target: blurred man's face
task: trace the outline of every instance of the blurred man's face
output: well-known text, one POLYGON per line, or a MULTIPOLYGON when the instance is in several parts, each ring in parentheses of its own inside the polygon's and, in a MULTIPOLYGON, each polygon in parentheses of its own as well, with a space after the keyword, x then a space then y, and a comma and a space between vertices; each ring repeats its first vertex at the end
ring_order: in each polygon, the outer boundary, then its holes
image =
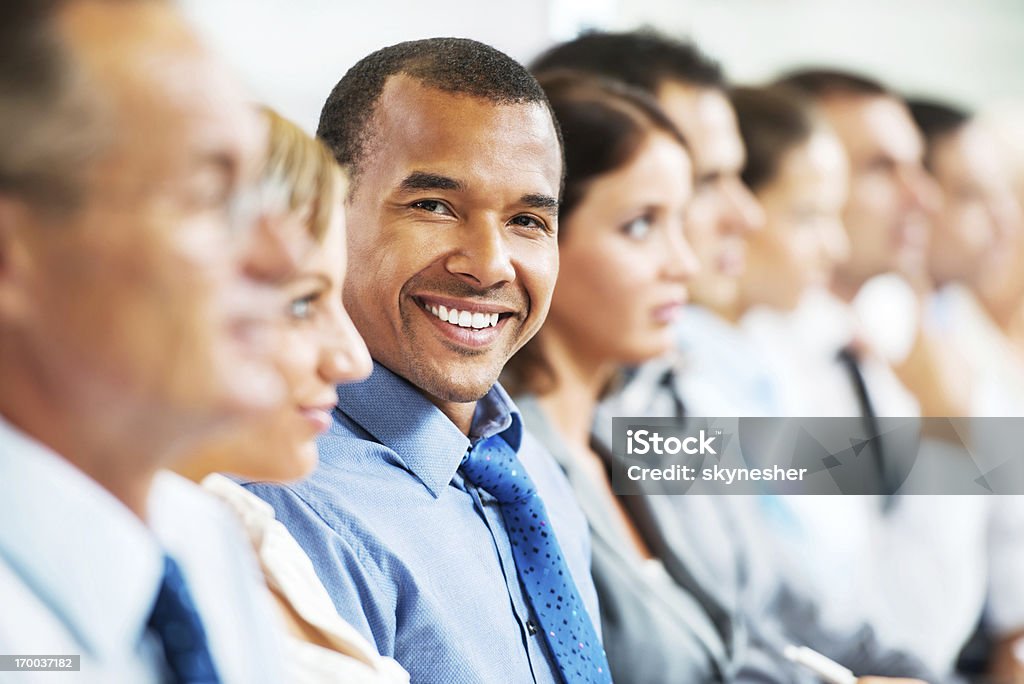
POLYGON ((847 151, 850 161, 850 192, 843 218, 850 240, 850 258, 837 269, 836 279, 854 291, 873 276, 896 270, 915 277, 923 273, 927 236, 928 211, 934 209, 935 191, 922 168, 923 142, 904 104, 890 97, 837 95, 822 101, 822 108, 847 151))
POLYGON ((232 229, 228 205, 257 168, 263 141, 258 121, 236 87, 197 44, 169 4, 85 2, 71 3, 57 23, 112 133, 109 143, 87 170, 84 203, 69 216, 56 219, 23 206, 10 273, 17 291, 4 316, 13 327, 6 348, 16 352, 37 390, 112 440, 147 439, 138 445, 151 453, 161 453, 171 445, 221 423, 226 417, 274 404, 281 384, 265 354, 266 326, 252 323, 256 306, 265 304, 253 282, 278 279, 290 269, 290 259, 279 244, 232 229))
POLYGON ((994 141, 980 125, 969 123, 956 131, 936 141, 931 156, 931 171, 941 190, 941 204, 933 222, 929 253, 930 270, 938 283, 954 280, 972 282, 1009 246, 1020 219, 1020 210, 1016 203, 1011 183, 994 141))
POLYGON ((694 87, 668 80, 658 90, 658 101, 687 140, 693 156, 695 171, 694 194, 688 214, 688 236, 702 268, 691 283, 691 294, 695 302, 717 310, 729 308, 736 299, 739 278, 745 266, 748 233, 762 226, 764 218, 760 206, 739 177, 745 162, 745 152, 733 109, 723 93, 715 89, 694 87))
POLYGON ((547 313, 558 267, 557 206, 562 162, 558 143, 548 109, 538 104, 499 105, 485 99, 444 93, 404 76, 393 76, 386 85, 377 108, 377 140, 362 165, 348 208, 350 263, 344 302, 374 359, 414 384, 439 406, 476 402, 494 383, 507 360, 536 332, 547 313))

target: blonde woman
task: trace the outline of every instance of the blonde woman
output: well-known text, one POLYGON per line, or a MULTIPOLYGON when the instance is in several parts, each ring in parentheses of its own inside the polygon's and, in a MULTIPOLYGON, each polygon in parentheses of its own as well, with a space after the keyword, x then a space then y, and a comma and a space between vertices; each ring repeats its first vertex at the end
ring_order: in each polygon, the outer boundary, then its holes
POLYGON ((338 615, 311 562, 268 505, 219 472, 273 482, 293 480, 309 474, 317 464, 316 436, 330 426, 337 383, 359 380, 370 372, 370 360, 364 344, 343 307, 341 292, 346 262, 344 217, 341 208, 346 185, 342 172, 324 147, 293 124, 267 108, 262 110, 269 128, 266 164, 261 181, 263 194, 278 195, 286 207, 282 217, 290 249, 302 255, 295 275, 280 287, 284 306, 276 362, 287 386, 286 401, 257 424, 245 425, 205 447, 179 470, 225 501, 238 514, 254 547, 269 590, 278 604, 289 633, 287 647, 289 682, 315 683, 328 682, 399 684, 408 682, 408 675, 395 661, 378 655, 371 645, 338 615))

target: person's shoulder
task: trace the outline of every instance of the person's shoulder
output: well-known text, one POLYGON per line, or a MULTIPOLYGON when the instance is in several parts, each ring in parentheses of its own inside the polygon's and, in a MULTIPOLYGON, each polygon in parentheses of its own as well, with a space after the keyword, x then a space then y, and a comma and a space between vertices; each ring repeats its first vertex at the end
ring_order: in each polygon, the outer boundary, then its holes
POLYGON ((339 477, 321 466, 309 477, 298 482, 284 483, 245 481, 240 483, 247 491, 272 507, 275 516, 293 535, 330 541, 332 546, 344 547, 357 556, 367 553, 375 557, 381 553, 379 538, 384 534, 380 528, 392 519, 386 513, 382 496, 394 503, 395 494, 390 493, 386 482, 373 483, 373 478, 339 477))
POLYGON ((248 538, 236 513, 223 501, 197 484, 174 473, 162 470, 154 480, 149 507, 149 525, 168 552, 185 556, 213 557, 221 554, 212 550, 223 549, 228 555, 249 550, 248 538))
POLYGON ((226 524, 235 529, 233 514, 227 505, 195 483, 175 473, 168 471, 159 471, 154 479, 149 502, 149 516, 151 525, 158 530, 171 526, 214 525, 226 524))
POLYGON ((381 470, 396 463, 397 457, 393 451, 376 439, 373 435, 352 419, 341 411, 336 411, 330 429, 315 439, 319 455, 319 467, 310 479, 329 477, 333 473, 343 473, 346 480, 359 480, 365 477, 370 478, 381 470))

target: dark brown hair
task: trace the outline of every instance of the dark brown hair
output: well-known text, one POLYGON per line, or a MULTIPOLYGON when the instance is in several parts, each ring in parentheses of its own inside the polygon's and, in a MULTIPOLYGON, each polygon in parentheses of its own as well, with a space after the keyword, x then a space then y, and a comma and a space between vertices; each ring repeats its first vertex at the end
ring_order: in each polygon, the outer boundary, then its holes
POLYGON ((535 74, 558 70, 574 70, 614 79, 646 91, 654 96, 665 82, 674 81, 697 87, 725 90, 726 80, 720 65, 706 55, 692 42, 678 39, 649 28, 617 33, 597 31, 587 32, 573 40, 556 45, 537 58, 530 67, 535 74))
POLYGON ((838 95, 851 96, 892 96, 891 91, 878 81, 863 75, 839 69, 821 68, 811 68, 790 72, 776 81, 777 85, 785 86, 802 93, 811 99, 822 99, 838 95))
MULTIPOLYGON (((597 76, 570 71, 556 71, 537 76, 562 131, 565 166, 565 182, 559 213, 559 236, 564 235, 566 220, 584 199, 593 181, 630 163, 652 132, 665 134, 677 141, 683 149, 687 149, 685 139, 659 107, 653 97, 638 88, 597 76)), ((529 392, 540 395, 551 391, 554 381, 553 372, 543 354, 541 341, 534 337, 506 365, 502 380, 512 394, 529 392)))
POLYGON ((936 146, 946 138, 958 132, 970 122, 971 114, 966 110, 948 103, 923 99, 909 99, 907 103, 911 114, 924 138, 926 146, 924 165, 930 171, 934 171, 934 157, 936 146))
POLYGON ((814 114, 813 105, 798 92, 782 86, 771 86, 758 88, 736 88, 730 94, 730 99, 736 113, 747 156, 742 178, 747 187, 755 191, 772 180, 778 172, 780 164, 788 152, 809 140, 815 131, 824 125, 814 114))

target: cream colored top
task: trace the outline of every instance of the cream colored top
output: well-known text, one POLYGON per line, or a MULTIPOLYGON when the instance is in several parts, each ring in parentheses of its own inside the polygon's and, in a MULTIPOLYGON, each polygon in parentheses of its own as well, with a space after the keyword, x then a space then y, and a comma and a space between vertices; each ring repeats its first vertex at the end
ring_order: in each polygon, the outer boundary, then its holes
POLYGON ((272 507, 241 486, 220 474, 212 474, 203 479, 202 486, 228 504, 241 520, 256 553, 268 587, 284 599, 299 617, 318 632, 331 647, 327 648, 288 635, 286 647, 286 664, 289 682, 297 684, 321 684, 329 682, 343 682, 347 684, 409 684, 409 675, 395 660, 377 654, 373 647, 358 631, 339 616, 327 591, 317 576, 311 561, 282 523, 277 521, 272 507))

